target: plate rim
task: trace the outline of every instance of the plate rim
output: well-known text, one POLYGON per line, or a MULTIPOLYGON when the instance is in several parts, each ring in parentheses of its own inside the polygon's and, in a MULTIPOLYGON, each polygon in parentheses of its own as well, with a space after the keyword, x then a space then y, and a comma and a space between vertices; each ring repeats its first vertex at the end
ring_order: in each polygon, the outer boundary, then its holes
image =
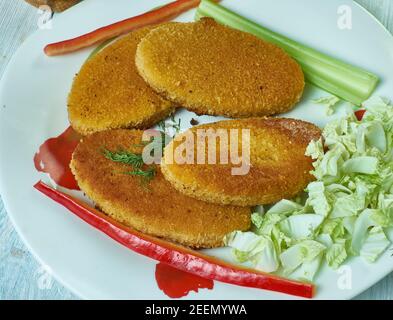
MULTIPOLYGON (((46 265, 46 264, 33 248, 27 240, 19 225, 16 223, 14 214, 12 214, 9 205, 8 197, 4 197, 6 187, 5 180, 3 177, 3 170, 1 170, 2 166, 0 165, 0 194, 2 198, 5 211, 13 226, 23 243, 37 262, 41 265, 46 265)), ((5 68, 2 76, 0 80, 0 88, 3 88, 3 85, 10 71, 16 62, 16 56, 28 42, 33 37, 41 31, 37 29, 28 36, 19 46, 12 56, 5 68)), ((76 288, 62 279, 55 270, 52 270, 51 275, 54 279, 71 292, 78 298, 86 300, 91 299, 87 297, 76 288)), ((376 22, 390 38, 393 43, 393 35, 381 21, 372 13, 359 3, 354 0, 350 1, 358 7, 376 22)), ((393 268, 392 270, 378 276, 378 280, 371 285, 367 284, 360 286, 360 288, 350 295, 347 299, 352 299, 356 297, 379 282, 388 275, 393 272, 393 268)), ((77 5, 66 10, 67 12, 75 10, 79 7, 81 3, 78 3, 77 5)), ((0 150, 3 144, 0 138, 0 150)), ((0 93, 0 103, 2 103, 2 96, 0 93)), ((3 162, 0 158, 0 164, 3 162)), ((133 252, 136 256, 138 254, 133 252)), ((56 19, 57 15, 53 18, 56 19)), ((316 300, 315 298, 310 300, 316 300)))

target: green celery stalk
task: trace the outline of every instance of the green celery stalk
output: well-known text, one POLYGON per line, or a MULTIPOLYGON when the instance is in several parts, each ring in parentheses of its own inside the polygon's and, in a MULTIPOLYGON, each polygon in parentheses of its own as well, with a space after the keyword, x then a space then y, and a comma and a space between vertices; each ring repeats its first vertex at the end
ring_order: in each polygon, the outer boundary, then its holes
POLYGON ((213 18, 218 22, 239 30, 250 33, 264 40, 275 44, 283 49, 301 65, 307 81, 312 84, 321 88, 340 98, 356 105, 360 105, 371 96, 379 81, 379 77, 372 73, 358 67, 349 64, 327 55, 270 30, 224 7, 209 0, 202 0, 196 14, 196 20, 205 17, 209 17, 213 18))

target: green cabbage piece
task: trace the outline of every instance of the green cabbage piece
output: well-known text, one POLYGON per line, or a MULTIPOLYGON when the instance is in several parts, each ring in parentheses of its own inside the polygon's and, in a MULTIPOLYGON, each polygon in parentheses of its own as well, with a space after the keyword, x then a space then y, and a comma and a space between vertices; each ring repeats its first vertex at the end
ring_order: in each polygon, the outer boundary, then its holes
POLYGON ((258 235, 251 232, 244 232, 236 231, 227 235, 224 239, 224 243, 228 246, 234 249, 234 254, 238 262, 251 261, 256 269, 266 272, 273 272, 278 270, 279 263, 273 241, 269 237, 262 235, 258 235))
POLYGON ((342 240, 335 243, 334 243, 329 247, 326 253, 326 260, 329 266, 335 269, 339 268, 339 267, 346 259, 348 255, 347 253, 345 239, 343 242, 342 240))
POLYGON ((387 249, 390 244, 390 242, 387 238, 381 226, 378 226, 371 229, 368 234, 367 238, 366 238, 360 251, 360 255, 365 259, 370 262, 375 262, 382 253, 387 249))
MULTIPOLYGON (((310 264, 325 251, 326 247, 322 244, 316 241, 312 240, 304 240, 290 247, 284 251, 280 255, 280 261, 283 268, 283 273, 286 275, 290 275, 305 263, 310 264)), ((319 265, 312 269, 315 271, 307 276, 312 281, 313 276, 318 270, 319 265)))
POLYGON ((340 98, 337 97, 332 95, 333 96, 322 97, 318 99, 313 100, 314 103, 324 105, 326 108, 326 115, 331 115, 335 113, 335 106, 341 101, 340 98))

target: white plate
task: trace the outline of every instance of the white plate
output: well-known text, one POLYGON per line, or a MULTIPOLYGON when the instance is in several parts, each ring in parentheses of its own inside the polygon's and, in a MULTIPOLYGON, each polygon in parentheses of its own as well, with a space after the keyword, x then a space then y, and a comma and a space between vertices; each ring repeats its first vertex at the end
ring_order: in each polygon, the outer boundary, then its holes
MULTIPOLYGON (((86 0, 55 18, 52 30, 40 30, 25 41, 13 58, 6 71, 0 85, 0 146, 1 154, 0 169, 1 193, 7 210, 18 232, 38 260, 51 269, 58 280, 82 298, 104 299, 108 298, 147 299, 163 299, 168 298, 157 286, 154 276, 156 262, 126 249, 72 215, 65 209, 35 191, 31 186, 38 180, 46 177, 35 170, 32 159, 40 144, 48 138, 59 135, 68 125, 66 107, 66 99, 73 77, 89 53, 91 49, 60 57, 48 58, 41 52, 45 44, 81 34, 106 24, 144 12, 168 0, 137 1, 121 0, 111 1, 101 0, 86 0)), ((376 94, 389 97, 393 88, 393 39, 380 23, 363 9, 351 1, 335 0, 244 0, 240 1, 228 0, 222 4, 264 25, 332 55, 375 72, 383 79, 376 94), (353 30, 340 30, 337 25, 337 10, 340 5, 347 5, 352 9, 353 30)), ((337 284, 341 275, 323 266, 317 280, 318 292, 316 299, 347 299, 353 297, 369 287, 393 270, 393 259, 387 251, 375 264, 368 264, 359 259, 352 259, 349 264, 352 272, 352 289, 340 289, 337 284)), ((205 299, 288 299, 292 296, 215 282, 214 289, 190 293, 186 298, 205 299)), ((290 115, 322 125, 328 120, 323 107, 312 104, 311 99, 326 95, 322 91, 309 87, 303 100, 290 115)), ((181 17, 181 21, 191 21, 194 13, 190 12, 181 17)))

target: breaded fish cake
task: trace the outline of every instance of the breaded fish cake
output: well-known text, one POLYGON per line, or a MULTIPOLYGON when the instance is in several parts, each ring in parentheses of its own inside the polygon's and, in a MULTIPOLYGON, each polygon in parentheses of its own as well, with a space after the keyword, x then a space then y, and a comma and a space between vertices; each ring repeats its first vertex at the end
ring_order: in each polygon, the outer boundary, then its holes
POLYGON ((247 119, 223 121, 194 127, 176 137, 165 149, 161 165, 161 169, 166 179, 179 191, 186 195, 208 202, 227 205, 248 206, 273 203, 285 198, 291 198, 303 190, 313 178, 310 172, 313 168, 311 158, 305 156, 305 150, 311 140, 319 139, 321 134, 320 129, 310 123, 298 120, 279 118, 252 118, 247 119), (184 147, 192 145, 194 152, 186 152, 184 147), (216 153, 216 159, 207 156, 216 153), (245 129, 251 130, 247 136, 245 129), (226 134, 228 138, 228 144, 225 139, 226 134))
POLYGON ((174 109, 174 104, 165 100, 153 91, 138 74, 135 65, 135 53, 138 42, 154 27, 147 27, 131 33, 105 48, 87 61, 76 76, 73 82, 71 91, 68 100, 68 110, 70 123, 75 130, 84 135, 108 129, 121 128, 148 128, 169 115, 174 109))
POLYGON ((140 154, 142 150, 141 143, 142 131, 120 129, 100 132, 84 137, 76 149, 70 166, 81 189, 107 214, 118 221, 126 225, 148 234, 168 239, 191 247, 206 248, 221 246, 225 234, 235 230, 247 230, 250 226, 250 208, 217 205, 204 202, 186 196, 178 192, 164 179, 158 165, 156 175, 148 184, 142 182, 140 177, 131 175, 125 173, 133 170, 130 166, 107 159, 103 153, 103 148, 111 151, 124 150, 140 154))
POLYGON ((250 34, 221 25, 209 18, 204 18, 198 22, 192 23, 180 23, 160 26, 152 31, 140 41, 136 54, 136 63, 139 73, 158 93, 184 107, 199 114, 219 115, 238 118, 239 117, 265 116, 289 111, 300 99, 305 85, 303 72, 298 64, 281 49, 250 34))

